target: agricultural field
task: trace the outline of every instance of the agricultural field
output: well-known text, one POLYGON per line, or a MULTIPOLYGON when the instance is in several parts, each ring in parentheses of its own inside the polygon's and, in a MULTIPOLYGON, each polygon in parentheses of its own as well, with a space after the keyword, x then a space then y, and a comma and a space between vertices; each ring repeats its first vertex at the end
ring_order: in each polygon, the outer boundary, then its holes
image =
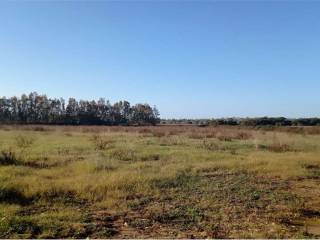
POLYGON ((320 127, 258 129, 238 127, 157 126, 151 127, 39 126, 0 126, 0 238, 158 238, 162 237, 179 238, 315 238, 320 236, 320 127))

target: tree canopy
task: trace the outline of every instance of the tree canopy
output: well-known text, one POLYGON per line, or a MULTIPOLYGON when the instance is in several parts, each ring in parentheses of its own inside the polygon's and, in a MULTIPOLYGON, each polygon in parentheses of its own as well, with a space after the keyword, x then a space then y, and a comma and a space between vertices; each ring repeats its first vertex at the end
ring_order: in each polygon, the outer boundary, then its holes
POLYGON ((137 104, 132 107, 128 101, 120 101, 113 104, 101 97, 98 101, 92 100, 93 101, 81 100, 79 101, 74 98, 69 98, 68 103, 62 98, 49 98, 45 95, 41 95, 35 92, 33 92, 28 95, 24 94, 20 98, 16 97, 6 98, 7 97, 0 98, 0 123, 5 124, 57 124, 80 125, 154 125, 160 122, 159 113, 156 107, 151 108, 149 104, 137 104))

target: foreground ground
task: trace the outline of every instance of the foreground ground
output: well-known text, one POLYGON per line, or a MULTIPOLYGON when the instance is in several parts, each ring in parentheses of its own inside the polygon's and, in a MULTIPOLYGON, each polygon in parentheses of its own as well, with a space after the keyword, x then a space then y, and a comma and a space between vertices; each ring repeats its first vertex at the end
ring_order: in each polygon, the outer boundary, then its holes
POLYGON ((0 130, 0 238, 145 238, 149 237, 206 238, 307 238, 320 237, 320 140, 319 128, 282 128, 270 130, 222 127, 210 128, 172 126, 168 127, 66 127, 26 126, 16 127, 2 126, 0 130))

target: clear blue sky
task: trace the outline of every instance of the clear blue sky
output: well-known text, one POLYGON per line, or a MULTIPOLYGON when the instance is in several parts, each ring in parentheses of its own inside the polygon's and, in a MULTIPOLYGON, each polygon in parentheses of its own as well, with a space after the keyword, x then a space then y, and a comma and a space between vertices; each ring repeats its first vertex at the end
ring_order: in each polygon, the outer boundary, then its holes
POLYGON ((0 96, 20 95, 32 91, 46 94, 50 97, 73 97, 85 99, 95 99, 105 97, 113 102, 124 99, 128 100, 132 103, 146 102, 158 107, 163 118, 197 118, 206 117, 251 116, 320 117, 320 2, 312 1, 166 1, 97 2, 87 1, 34 1, 0 1, 0 96))

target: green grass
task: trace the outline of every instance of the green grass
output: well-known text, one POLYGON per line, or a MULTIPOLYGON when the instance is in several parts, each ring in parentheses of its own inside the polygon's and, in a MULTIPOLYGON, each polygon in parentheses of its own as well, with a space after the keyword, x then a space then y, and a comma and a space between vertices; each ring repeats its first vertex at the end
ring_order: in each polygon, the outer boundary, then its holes
POLYGON ((320 135, 300 134, 274 130, 266 131, 241 128, 151 127, 42 127, 42 131, 37 131, 31 127, 6 127, 0 130, 0 238, 140 238, 144 237, 211 238, 309 238, 319 237, 320 207, 320 135))

